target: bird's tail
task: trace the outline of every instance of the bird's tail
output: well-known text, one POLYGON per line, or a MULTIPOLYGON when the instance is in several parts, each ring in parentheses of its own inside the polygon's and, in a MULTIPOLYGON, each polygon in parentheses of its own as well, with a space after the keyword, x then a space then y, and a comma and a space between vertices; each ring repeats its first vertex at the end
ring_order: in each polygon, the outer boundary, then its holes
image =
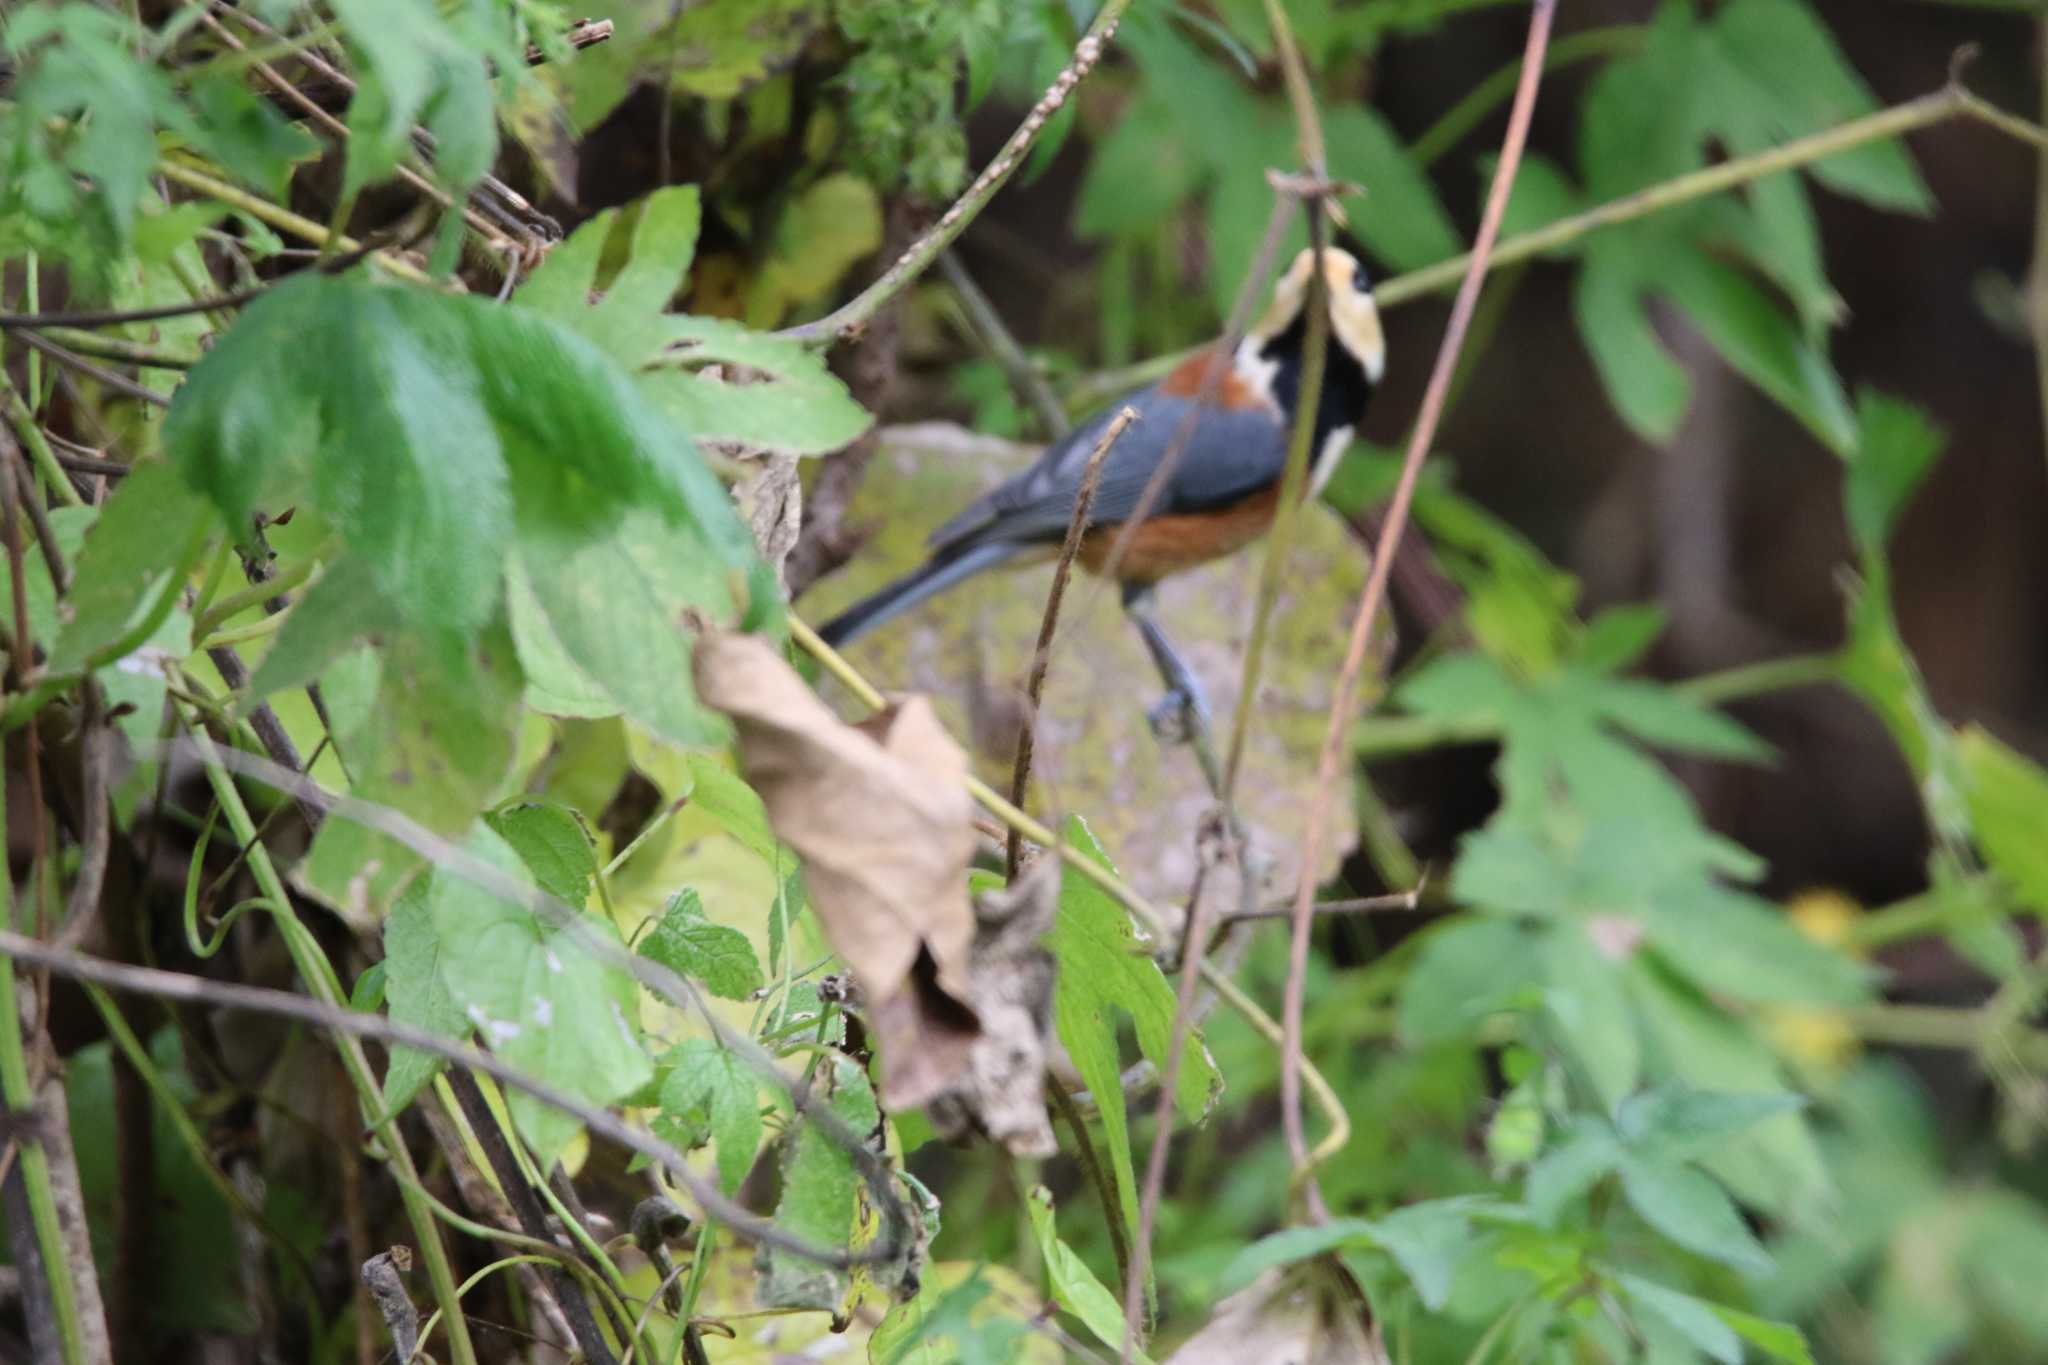
POLYGON ((915 572, 892 583, 850 607, 819 630, 820 637, 835 648, 853 640, 874 627, 947 590, 974 575, 1012 559, 1028 548, 1018 543, 986 542, 938 557, 915 572))

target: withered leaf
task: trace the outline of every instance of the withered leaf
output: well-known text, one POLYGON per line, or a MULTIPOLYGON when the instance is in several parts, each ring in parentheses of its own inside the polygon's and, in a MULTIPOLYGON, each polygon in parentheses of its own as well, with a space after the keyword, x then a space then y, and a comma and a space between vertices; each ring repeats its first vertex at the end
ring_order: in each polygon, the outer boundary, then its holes
POLYGON ((1333 1254, 1266 1272, 1244 1290, 1221 1301, 1206 1326, 1166 1360, 1165 1365, 1388 1365, 1389 1359, 1372 1311, 1358 1282, 1333 1254))
POLYGON ((974 846, 965 754, 943 729, 923 697, 908 698, 858 725, 842 723, 771 646, 751 636, 706 631, 695 648, 697 695, 735 723, 742 769, 766 806, 771 826, 801 859, 809 896, 827 938, 859 983, 886 1067, 880 1100, 889 1111, 919 1107, 958 1081, 982 1027, 974 1005, 968 957, 976 930, 965 878, 974 846))

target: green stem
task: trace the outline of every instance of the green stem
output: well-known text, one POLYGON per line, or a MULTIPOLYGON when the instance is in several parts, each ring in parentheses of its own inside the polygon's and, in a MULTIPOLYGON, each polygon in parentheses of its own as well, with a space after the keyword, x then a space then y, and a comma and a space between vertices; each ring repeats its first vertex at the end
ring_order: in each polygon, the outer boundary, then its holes
POLYGON ((2033 1070, 2048 1069, 2048 1035, 2038 1030, 2001 1029, 1979 1009, 1896 1004, 1886 1004, 1841 1010, 1836 1014, 1862 1039, 1896 1046, 1976 1051, 1995 1038, 2010 1047, 2015 1058, 2033 1070))
MULTIPOLYGON (((312 998, 338 1009, 346 1008, 346 997, 319 947, 288 912, 292 902, 249 813, 203 725, 188 725, 188 731, 202 758, 210 786, 235 836, 246 850, 246 861, 261 894, 284 911, 275 915, 280 927, 299 929, 282 937, 312 998)), ((369 1120, 394 1171, 418 1178, 394 1119, 381 1116, 381 1089, 359 1038, 337 1033, 332 1040, 357 1091, 360 1108, 369 1120)), ((401 1182, 401 1196, 438 1305, 452 1309, 458 1307, 459 1297, 451 1265, 430 1210, 409 1185, 401 1182)), ((456 1365, 477 1365, 466 1321, 458 1310, 446 1314, 449 1350, 456 1365)))
MULTIPOLYGON (((1519 79, 1522 62, 1519 56, 1482 81, 1410 145, 1411 156, 1426 169, 1457 145, 1495 109, 1511 98, 1519 79)), ((1554 42, 1543 65, 1547 74, 1589 59, 1632 52, 1642 45, 1647 29, 1643 25, 1628 24, 1588 30, 1554 42)))
MULTIPOLYGON (((260 221, 326 250, 331 245, 339 251, 361 251, 362 243, 345 235, 331 233, 327 227, 169 157, 159 161, 155 170, 165 178, 195 192, 239 210, 260 221)), ((372 259, 397 278, 423 286, 433 284, 425 273, 386 252, 372 252, 372 259)))
POLYGON ((300 586, 310 579, 322 565, 318 558, 308 558, 290 566, 264 582, 253 584, 205 608, 195 620, 193 633, 194 639, 204 639, 240 612, 259 606, 300 586))
POLYGON ((59 462, 21 394, 0 370, 0 403, 4 403, 6 420, 20 442, 29 452, 43 481, 69 506, 84 506, 84 500, 59 462))
MULTIPOLYGON (((15 1145, 18 1165, 65 1365, 85 1365, 89 1358, 63 1230, 57 1212, 48 1154, 41 1142, 28 1135, 15 1145)), ((32 1134, 36 1100, 23 1040, 13 959, 0 955, 0 1094, 10 1115, 29 1125, 21 1131, 32 1134)), ((11 872, 0 886, 0 907, 9 926, 28 932, 16 919, 11 872)), ((0 846, 5 846, 5 810, 0 807, 0 846)), ((21 1267, 25 1275, 33 1274, 33 1267, 21 1267)))
POLYGON ((918 278, 971 223, 1024 162, 1026 153, 1074 90, 1098 62, 1131 0, 1105 0, 1066 67, 985 169, 925 235, 916 242, 872 284, 844 306, 820 319, 786 329, 776 335, 826 345, 854 332, 918 278))
POLYGON ((175 371, 188 369, 197 364, 199 357, 160 349, 98 331, 68 327, 52 326, 38 329, 43 336, 74 351, 94 358, 122 362, 152 368, 175 371))

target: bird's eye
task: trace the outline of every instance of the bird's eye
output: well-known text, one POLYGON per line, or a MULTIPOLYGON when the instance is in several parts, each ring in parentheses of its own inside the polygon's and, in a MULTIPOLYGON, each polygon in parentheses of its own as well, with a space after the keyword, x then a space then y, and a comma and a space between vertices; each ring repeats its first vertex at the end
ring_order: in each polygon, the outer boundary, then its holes
POLYGON ((1355 290, 1361 293, 1370 293, 1372 286, 1371 281, 1364 268, 1360 266, 1354 270, 1352 283, 1355 290))

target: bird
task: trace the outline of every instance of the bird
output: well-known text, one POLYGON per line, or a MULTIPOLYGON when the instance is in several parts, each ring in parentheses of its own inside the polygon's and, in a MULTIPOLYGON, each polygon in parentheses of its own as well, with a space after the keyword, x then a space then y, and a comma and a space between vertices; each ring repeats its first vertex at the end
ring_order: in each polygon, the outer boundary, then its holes
MULTIPOLYGON (((983 571, 1055 558, 1066 534, 1092 453, 1120 411, 1129 406, 1138 416, 1106 454, 1077 560, 1091 574, 1115 573, 1125 612, 1137 628, 1167 690, 1148 718, 1161 739, 1188 738, 1206 730, 1210 711, 1198 680, 1157 619, 1155 586, 1174 573, 1232 554, 1265 533, 1275 516, 1299 399, 1311 282, 1319 250, 1302 250, 1275 284, 1270 304, 1230 353, 1222 340, 1195 352, 1157 382, 1108 405, 1049 446, 1031 465, 966 507, 931 533, 926 563, 850 607, 817 632, 835 649, 983 571), (1177 444, 1182 447, 1162 489, 1116 565, 1108 562, 1115 539, 1140 508, 1147 486, 1177 444)), ((1349 443, 1385 370, 1385 343, 1371 281, 1357 258, 1339 247, 1319 249, 1329 321, 1324 378, 1313 431, 1307 497, 1319 494, 1349 443)))

